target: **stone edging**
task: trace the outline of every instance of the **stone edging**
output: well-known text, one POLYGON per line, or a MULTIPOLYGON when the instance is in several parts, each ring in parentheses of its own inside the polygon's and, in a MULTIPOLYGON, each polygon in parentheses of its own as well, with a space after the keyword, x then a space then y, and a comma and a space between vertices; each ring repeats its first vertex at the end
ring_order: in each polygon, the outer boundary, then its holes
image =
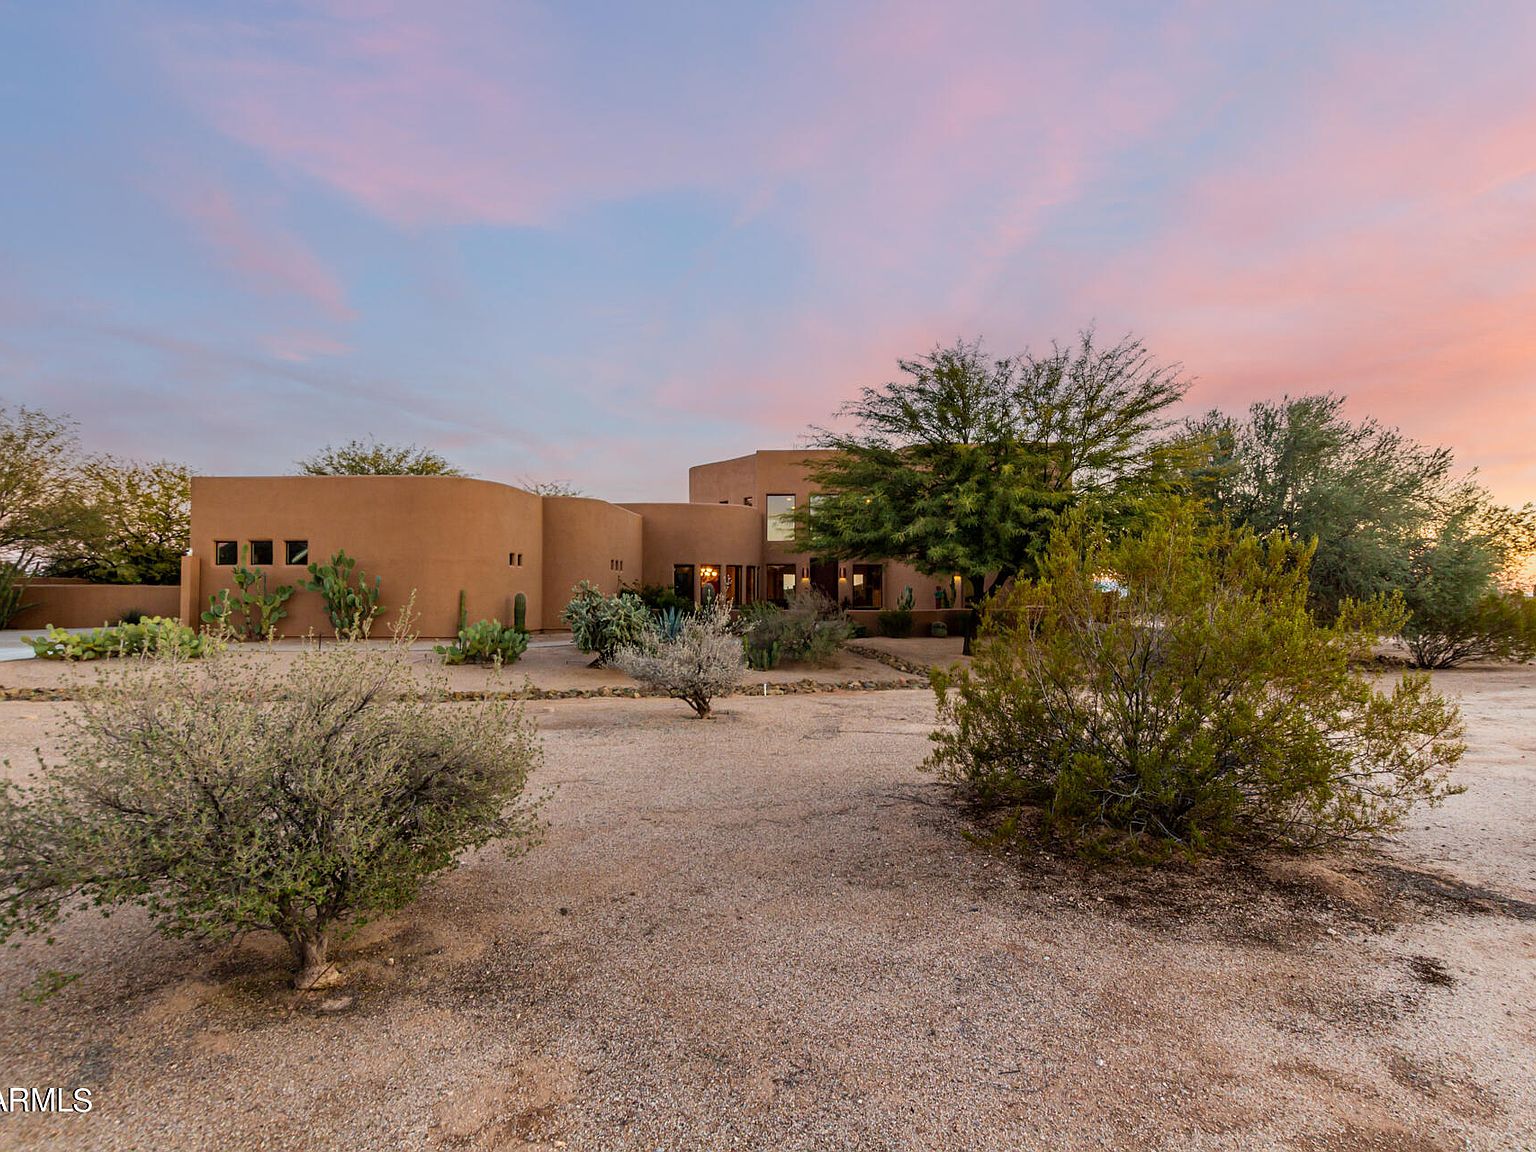
MULTIPOLYGON (((740 684, 730 695, 743 696, 775 696, 856 691, 883 691, 928 687, 927 679, 908 676, 895 679, 820 681, 807 678, 796 681, 740 684)), ((669 698, 664 692, 620 685, 595 688, 550 689, 531 686, 520 690, 450 690, 445 694, 448 701, 469 701, 499 699, 544 700, 612 698, 669 698)), ((0 689, 0 701, 37 701, 44 702, 77 700, 89 694, 91 689, 18 687, 0 689)))
POLYGON ((846 650, 863 657, 871 659, 903 672, 921 677, 920 686, 927 687, 930 682, 930 667, 907 660, 882 650, 851 642, 845 645, 846 650))

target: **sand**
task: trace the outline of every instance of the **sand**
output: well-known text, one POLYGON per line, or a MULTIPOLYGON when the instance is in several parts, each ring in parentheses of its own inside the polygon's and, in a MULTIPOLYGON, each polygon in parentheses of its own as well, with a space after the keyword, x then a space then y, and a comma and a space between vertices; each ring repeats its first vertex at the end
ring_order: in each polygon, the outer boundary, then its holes
MULTIPOLYGON (((999 1149, 1528 1149, 1536 1145, 1536 668, 1459 670, 1436 678, 1465 705, 1471 749, 1458 775, 1469 791, 1417 819, 1387 852, 1154 872, 1084 867, 1035 849, 999 856, 968 841, 969 822, 919 765, 932 719, 932 696, 917 690, 727 700, 713 722, 665 700, 573 700, 531 704, 548 752, 539 783, 556 786, 548 842, 515 862, 488 848, 436 883, 416 907, 364 929, 341 950, 348 986, 304 997, 287 991, 278 943, 262 934, 216 949, 158 938, 137 913, 71 919, 52 948, 35 941, 0 957, 0 1038, 8 1084, 91 1086, 96 1106, 88 1116, 0 1116, 0 1147, 48 1149, 999 1149), (19 996, 51 967, 84 975, 41 1006, 19 996)), ((13 756, 36 744, 70 703, 0 704, 0 749, 13 756)))

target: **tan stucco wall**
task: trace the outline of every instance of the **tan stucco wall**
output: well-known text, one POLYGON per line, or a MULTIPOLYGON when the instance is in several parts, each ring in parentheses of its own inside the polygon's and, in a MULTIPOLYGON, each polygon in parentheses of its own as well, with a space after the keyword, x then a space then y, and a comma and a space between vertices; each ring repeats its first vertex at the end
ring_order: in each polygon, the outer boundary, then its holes
MULTIPOLYGON (((754 509, 766 515, 767 494, 795 494, 797 508, 804 507, 815 490, 807 475, 807 462, 835 455, 823 449, 762 450, 748 456, 695 466, 689 470, 690 500, 703 504, 714 504, 723 499, 739 505, 745 496, 752 495, 754 509)), ((957 586, 949 577, 924 576, 908 564, 885 560, 883 582, 885 607, 893 606, 907 587, 913 588, 916 609, 933 609, 933 585, 942 583, 954 598, 957 586)), ((766 519, 761 520, 762 564, 794 564, 800 572, 806 569, 812 557, 809 553, 795 551, 793 544, 766 541, 766 519)), ((839 600, 850 594, 847 580, 839 580, 839 600)), ((840 573, 849 562, 841 563, 840 573)))
POLYGON ((174 585, 110 585, 73 581, 58 582, 42 580, 25 582, 21 599, 24 608, 14 616, 8 626, 12 629, 40 630, 49 625, 60 627, 98 627, 117 623, 125 612, 135 609, 147 616, 178 617, 180 589, 174 585))
MULTIPOLYGON (((508 623, 515 593, 526 594, 528 628, 545 628, 542 565, 544 548, 543 501, 536 495, 507 485, 469 478, 395 476, 299 477, 194 477, 192 484, 192 551, 197 564, 200 611, 221 586, 233 589, 230 567, 213 565, 214 540, 273 539, 275 563, 267 570, 269 582, 297 585, 309 576, 304 568, 284 565, 284 540, 307 539, 312 562, 325 563, 338 548, 358 560, 357 570, 383 577, 381 601, 386 610, 374 627, 384 630, 414 589, 417 632, 424 637, 448 636, 456 632, 458 591, 465 590, 468 620, 496 617, 508 623), (522 552, 522 567, 508 565, 508 552, 522 552)), ((299 589, 289 601, 282 630, 289 635, 330 632, 320 594, 299 589)))
MULTIPOLYGON (((641 583, 673 587, 673 564, 726 565, 759 568, 762 562, 763 517, 760 509, 734 504, 627 503, 623 507, 643 517, 644 563, 641 583)), ((695 599, 699 595, 696 572, 695 599)), ((759 589, 762 575, 760 570, 757 579, 759 589)))
POLYGON ((616 594, 622 584, 638 583, 642 569, 642 524, 640 516, 617 505, 585 497, 545 497, 543 503, 545 554, 543 582, 546 617, 542 626, 547 630, 565 628, 558 615, 569 600, 572 588, 585 578, 606 594, 616 594), (613 568, 610 561, 622 562, 622 570, 613 568))

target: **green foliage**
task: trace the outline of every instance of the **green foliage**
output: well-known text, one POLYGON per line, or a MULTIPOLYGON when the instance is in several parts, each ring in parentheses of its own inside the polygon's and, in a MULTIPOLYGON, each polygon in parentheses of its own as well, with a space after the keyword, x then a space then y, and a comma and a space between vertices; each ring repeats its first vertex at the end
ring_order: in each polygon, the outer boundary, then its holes
POLYGON ((881 634, 888 637, 903 638, 910 635, 913 625, 913 610, 914 600, 912 588, 908 587, 894 608, 881 611, 877 616, 877 621, 881 634))
POLYGON ((8 627, 11 620, 26 606, 22 603, 25 592, 24 583, 25 575, 19 567, 10 563, 0 562, 0 628, 8 627))
POLYGON ((309 563, 308 568, 311 578, 301 585, 304 589, 320 593, 324 601, 329 620, 337 637, 368 635, 374 620, 382 610, 379 604, 381 577, 376 576, 371 586, 364 572, 358 570, 355 585, 352 576, 357 561, 339 549, 327 564, 309 563))
POLYGON ((687 621, 693 614, 692 610, 684 611, 673 605, 653 613, 653 623, 659 638, 664 641, 674 641, 680 636, 687 621))
POLYGON ((743 612, 745 631, 743 642, 747 660, 754 669, 763 670, 777 666, 780 659, 820 666, 832 665, 853 631, 847 617, 828 597, 815 588, 804 588, 790 594, 787 608, 781 609, 766 603, 751 606, 743 612))
POLYGON ((744 653, 749 667, 756 671, 768 671, 778 666, 782 657, 782 642, 776 639, 766 640, 760 638, 755 640, 749 636, 743 638, 744 653))
POLYGON ((167 461, 143 462, 100 456, 85 460, 73 470, 68 488, 72 527, 67 537, 51 549, 46 571, 49 575, 80 578, 99 583, 170 585, 180 583, 182 558, 189 546, 191 513, 190 499, 192 472, 185 466, 167 461))
POLYGON ((1490 591, 1469 603, 1453 591, 1434 584, 1416 585, 1411 596, 1412 612, 1402 634, 1416 668, 1452 668, 1470 659, 1528 661, 1536 657, 1536 600, 1518 591, 1490 591))
MULTIPOLYGON (((260 567, 249 568, 241 564, 232 569, 232 578, 237 586, 233 595, 226 588, 210 596, 210 608, 202 613, 200 619, 225 634, 241 639, 250 640, 272 635, 278 623, 288 615, 282 606, 294 593, 293 585, 279 585, 269 591, 265 572, 260 567)), ((242 549, 242 558, 248 558, 248 547, 242 549)))
POLYGON ((677 593, 673 587, 657 584, 638 586, 626 586, 624 590, 636 594, 653 613, 663 613, 669 610, 674 610, 684 615, 691 615, 695 609, 694 601, 677 593))
POLYGON ((1308 549, 1281 535, 1262 542, 1249 531, 1198 526, 1196 514, 1176 507, 1142 534, 1109 542, 1077 514, 1054 534, 1037 581, 1019 581, 1005 603, 990 611, 970 669, 934 674, 943 722, 928 764, 986 806, 1037 808, 1054 832, 1082 844, 1162 845, 1197 854, 1273 844, 1302 848, 1389 833, 1421 801, 1435 804, 1453 791, 1447 775, 1462 753, 1460 716, 1422 674, 1408 674, 1381 690, 1357 667, 1378 637, 1400 628, 1404 607, 1392 599, 1344 606, 1335 624, 1321 627, 1307 608, 1308 549), (1114 573, 1125 594, 1105 594, 1095 585, 1103 573, 1114 573))
POLYGON ((645 642, 621 646, 613 659, 616 666, 643 685, 686 702, 701 719, 711 716, 711 699, 730 693, 741 680, 746 662, 729 604, 720 603, 687 617, 679 633, 669 640, 653 633, 645 642))
POLYGON ((458 600, 457 622, 456 627, 458 632, 462 633, 466 627, 467 621, 466 592, 461 589, 459 593, 458 600))
POLYGON ((149 616, 134 623, 126 623, 77 633, 49 625, 41 637, 23 637, 23 642, 30 646, 37 658, 82 661, 168 652, 182 658, 197 658, 216 651, 219 643, 214 636, 201 634, 171 618, 149 616))
POLYGON ((14 409, 0 407, 0 555, 21 572, 30 572, 70 541, 80 527, 82 504, 74 495, 73 476, 77 461, 77 444, 73 422, 25 406, 14 409))
POLYGON ((625 591, 613 597, 607 597, 589 581, 582 581, 572 589, 572 598, 561 612, 561 619, 571 628, 578 650, 596 655, 591 665, 595 667, 611 663, 620 647, 640 645, 651 630, 651 614, 641 599, 632 592, 625 591))
POLYGON ((67 716, 56 762, 42 763, 37 783, 5 784, 0 802, 0 937, 47 931, 74 908, 141 905, 162 931, 172 935, 218 936, 265 928, 281 933, 291 948, 299 987, 308 987, 329 968, 328 948, 338 930, 411 903, 431 875, 453 866, 463 851, 498 839, 519 850, 537 838, 536 811, 520 799, 539 755, 534 732, 511 700, 446 708, 440 683, 425 693, 413 677, 405 640, 386 650, 352 642, 306 650, 280 670, 229 651, 198 669, 168 656, 127 664, 67 716))
POLYGON ((515 630, 526 633, 526 618, 527 598, 523 592, 518 592, 514 598, 513 626, 515 630))
POLYGON ((948 636, 948 625, 943 621, 935 621, 930 624, 930 635, 935 638, 943 638, 948 636))
POLYGON ((480 621, 459 630, 456 643, 448 646, 434 646, 434 651, 441 655, 445 664, 482 663, 513 664, 528 648, 528 634, 514 627, 504 626, 494 619, 480 621))
POLYGON ((1096 347, 1091 329, 1071 348, 1054 347, 1049 355, 988 360, 979 343, 963 342, 899 364, 905 379, 866 389, 842 410, 860 423, 855 434, 819 433, 816 447, 836 450, 836 455, 811 463, 810 474, 821 496, 796 513, 804 549, 823 556, 899 559, 932 576, 959 573, 969 582, 973 606, 983 602, 989 572, 995 585, 1019 572, 1031 572, 1058 513, 1087 497, 1110 510, 1168 480, 1167 460, 1152 440, 1166 424, 1163 414, 1188 388, 1175 369, 1156 367, 1139 341, 1128 338, 1111 348, 1096 347))
POLYGON ((120 615, 119 624, 137 624, 142 622, 146 617, 146 613, 139 609, 127 609, 120 615))
POLYGON ((395 445, 379 442, 370 438, 366 441, 354 439, 339 447, 328 445, 318 453, 297 463, 301 474, 321 476, 342 475, 348 476, 373 475, 462 476, 466 474, 452 466, 440 454, 413 444, 395 445))

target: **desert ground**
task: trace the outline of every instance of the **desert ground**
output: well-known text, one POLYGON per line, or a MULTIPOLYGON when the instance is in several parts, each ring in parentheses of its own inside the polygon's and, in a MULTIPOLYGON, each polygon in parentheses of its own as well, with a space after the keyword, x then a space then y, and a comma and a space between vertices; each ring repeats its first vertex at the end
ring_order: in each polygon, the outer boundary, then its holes
MULTIPOLYGON (((1396 843, 1375 851, 1150 870, 1076 863, 1035 845, 1004 853, 979 844, 972 819, 920 765, 934 715, 931 693, 914 689, 730 697, 710 722, 665 699, 578 699, 530 701, 547 752, 536 785, 552 789, 547 842, 516 861, 489 847, 431 886, 419 905, 363 929, 340 949, 347 985, 301 996, 288 990, 278 941, 260 933, 217 947, 159 938, 137 911, 72 917, 51 946, 35 940, 0 955, 0 1043, 7 1085, 91 1086, 95 1106, 88 1115, 0 1116, 0 1146, 9 1149, 1294 1149, 1439 1150, 1536 1148, 1536 666, 1459 669, 1436 677, 1464 706, 1470 749, 1457 774, 1467 792, 1415 817, 1396 843), (51 969, 82 975, 42 1004, 27 998, 51 969)), ((0 702, 0 747, 18 776, 74 706, 66 700, 0 702)), ((0 686, 43 674, 28 662, 0 667, 0 686)), ((555 652, 551 666, 581 681, 580 660, 555 652)))

